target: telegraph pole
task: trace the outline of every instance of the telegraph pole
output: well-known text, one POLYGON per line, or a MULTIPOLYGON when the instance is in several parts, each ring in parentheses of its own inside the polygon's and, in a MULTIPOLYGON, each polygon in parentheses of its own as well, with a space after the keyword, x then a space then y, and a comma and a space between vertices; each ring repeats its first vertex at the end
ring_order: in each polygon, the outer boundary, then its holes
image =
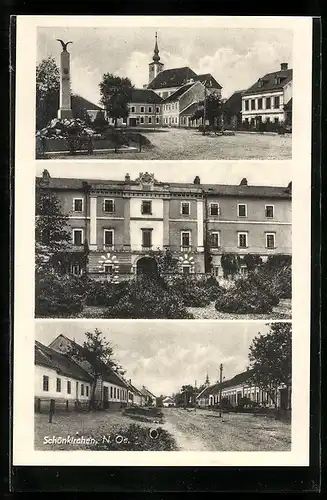
POLYGON ((204 85, 204 116, 203 131, 203 135, 205 135, 206 129, 206 97, 207 83, 205 80, 204 85))
POLYGON ((224 365, 220 364, 220 381, 219 398, 219 416, 221 419, 222 414, 221 410, 222 406, 222 380, 223 366, 224 365))

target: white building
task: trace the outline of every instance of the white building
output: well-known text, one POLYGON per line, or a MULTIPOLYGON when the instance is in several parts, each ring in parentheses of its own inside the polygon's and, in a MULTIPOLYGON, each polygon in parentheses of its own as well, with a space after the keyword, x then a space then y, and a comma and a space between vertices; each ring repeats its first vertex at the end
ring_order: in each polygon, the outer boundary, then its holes
POLYGON ((175 406, 175 402, 174 401, 171 397, 168 396, 163 399, 163 406, 166 407, 173 407, 175 406))
POLYGON ((261 123, 272 123, 277 124, 290 122, 291 118, 291 114, 284 108, 292 100, 293 70, 288 68, 288 63, 282 63, 280 70, 267 74, 262 77, 243 93, 242 98, 242 122, 247 124, 251 127, 257 126, 261 123))

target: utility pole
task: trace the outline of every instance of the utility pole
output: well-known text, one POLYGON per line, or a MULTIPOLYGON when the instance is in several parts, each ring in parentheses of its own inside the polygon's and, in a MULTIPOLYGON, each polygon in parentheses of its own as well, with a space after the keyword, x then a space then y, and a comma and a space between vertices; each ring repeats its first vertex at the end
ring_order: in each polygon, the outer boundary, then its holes
POLYGON ((205 135, 206 131, 206 97, 207 83, 205 80, 204 85, 204 116, 203 131, 203 135, 205 135))
POLYGON ((220 364, 220 382, 219 399, 219 415, 220 419, 222 415, 221 408, 222 410, 222 380, 223 366, 224 365, 220 364))

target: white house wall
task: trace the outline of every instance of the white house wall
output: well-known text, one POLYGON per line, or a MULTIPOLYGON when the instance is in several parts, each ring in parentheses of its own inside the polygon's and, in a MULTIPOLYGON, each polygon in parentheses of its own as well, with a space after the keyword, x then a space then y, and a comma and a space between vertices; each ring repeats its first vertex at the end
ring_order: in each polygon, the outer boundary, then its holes
POLYGON ((74 400, 86 401, 90 399, 91 389, 90 384, 84 381, 58 374, 56 370, 38 365, 35 365, 35 397, 42 398, 74 400), (43 376, 49 376, 49 391, 43 391, 43 376), (61 379, 61 392, 56 392, 56 382, 57 378, 61 379), (71 394, 67 394, 67 381, 71 381, 71 394), (81 395, 81 384, 84 384, 84 396, 81 395), (78 399, 76 396, 76 382, 78 382, 78 399), (86 396, 86 386, 89 386, 89 396, 86 396))

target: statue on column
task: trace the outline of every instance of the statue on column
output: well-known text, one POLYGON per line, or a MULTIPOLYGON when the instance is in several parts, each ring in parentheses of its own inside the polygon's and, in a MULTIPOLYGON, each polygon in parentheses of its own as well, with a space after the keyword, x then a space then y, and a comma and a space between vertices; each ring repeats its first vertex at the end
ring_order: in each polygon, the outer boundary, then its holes
POLYGON ((56 39, 62 44, 62 50, 60 58, 60 101, 58 113, 58 118, 72 118, 71 99, 70 71, 70 55, 67 49, 68 44, 73 43, 72 41, 66 42, 60 39, 56 39))

